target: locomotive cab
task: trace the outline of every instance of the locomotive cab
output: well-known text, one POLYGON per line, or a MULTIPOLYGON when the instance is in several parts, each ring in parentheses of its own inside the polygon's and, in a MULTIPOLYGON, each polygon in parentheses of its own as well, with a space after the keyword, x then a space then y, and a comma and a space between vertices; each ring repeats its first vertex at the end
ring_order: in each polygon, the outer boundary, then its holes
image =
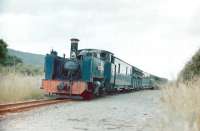
POLYGON ((79 60, 80 60, 84 57, 94 57, 100 59, 104 61, 111 62, 112 53, 111 53, 107 51, 94 49, 84 49, 77 51, 79 52, 77 58, 79 60))
POLYGON ((83 49, 78 51, 78 56, 77 58, 80 62, 81 70, 82 80, 85 81, 91 85, 92 85, 94 95, 98 96, 104 93, 105 92, 105 88, 106 82, 108 82, 110 81, 111 69, 110 71, 111 65, 111 59, 113 55, 113 54, 109 52, 104 50, 92 49, 83 49))

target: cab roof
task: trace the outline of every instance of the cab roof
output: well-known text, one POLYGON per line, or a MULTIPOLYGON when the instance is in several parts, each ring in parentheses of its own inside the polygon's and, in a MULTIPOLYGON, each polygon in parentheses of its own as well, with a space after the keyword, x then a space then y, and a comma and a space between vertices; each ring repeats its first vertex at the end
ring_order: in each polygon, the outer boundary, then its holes
POLYGON ((79 50, 78 51, 78 52, 87 51, 85 52, 90 52, 103 53, 103 52, 108 53, 114 55, 113 53, 105 50, 95 49, 81 49, 79 50))

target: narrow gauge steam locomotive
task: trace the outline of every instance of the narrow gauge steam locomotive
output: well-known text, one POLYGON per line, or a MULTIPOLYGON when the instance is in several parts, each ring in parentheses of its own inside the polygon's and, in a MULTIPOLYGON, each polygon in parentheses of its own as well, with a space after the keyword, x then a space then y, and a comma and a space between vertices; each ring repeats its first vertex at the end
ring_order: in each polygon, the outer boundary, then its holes
POLYGON ((90 99, 96 96, 101 96, 99 95, 110 93, 122 91, 137 90, 148 88, 153 88, 155 84, 154 78, 157 78, 157 81, 162 81, 166 79, 161 78, 151 75, 145 76, 143 71, 137 68, 114 56, 114 54, 110 52, 104 50, 92 49, 84 49, 78 50, 78 44, 79 40, 72 38, 71 41, 71 45, 70 58, 60 57, 57 54, 57 52, 52 50, 51 53, 46 55, 45 60, 45 78, 42 82, 42 86, 41 88, 50 94, 55 94, 65 98, 84 99, 90 99))

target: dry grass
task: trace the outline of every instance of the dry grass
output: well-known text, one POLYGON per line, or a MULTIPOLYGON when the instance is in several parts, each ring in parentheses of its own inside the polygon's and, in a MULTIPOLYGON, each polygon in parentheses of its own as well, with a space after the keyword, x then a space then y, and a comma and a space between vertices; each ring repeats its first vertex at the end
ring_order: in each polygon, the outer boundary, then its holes
POLYGON ((17 101, 21 101, 29 99, 38 99, 43 97, 43 94, 41 90, 40 89, 42 76, 29 76, 17 73, 0 73, 0 103, 13 102, 17 101))
POLYGON ((191 81, 186 83, 176 82, 168 84, 162 91, 162 96, 161 100, 162 100, 165 111, 165 114, 163 115, 168 117, 164 118, 164 122, 162 126, 162 129, 166 131, 166 130, 175 131, 200 131, 200 79, 195 79, 191 81))

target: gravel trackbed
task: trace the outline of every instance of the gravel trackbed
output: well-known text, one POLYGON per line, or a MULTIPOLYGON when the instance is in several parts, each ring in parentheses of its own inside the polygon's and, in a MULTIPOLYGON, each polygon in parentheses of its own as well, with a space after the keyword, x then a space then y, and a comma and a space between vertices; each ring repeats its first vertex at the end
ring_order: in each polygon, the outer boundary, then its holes
POLYGON ((156 127, 156 122, 158 122, 158 118, 160 113, 160 96, 161 94, 159 90, 146 90, 142 91, 103 97, 89 101, 74 101, 67 103, 52 105, 31 110, 26 112, 11 114, 3 118, 0 118, 0 131, 63 131, 148 131, 152 130, 153 131, 156 127))

